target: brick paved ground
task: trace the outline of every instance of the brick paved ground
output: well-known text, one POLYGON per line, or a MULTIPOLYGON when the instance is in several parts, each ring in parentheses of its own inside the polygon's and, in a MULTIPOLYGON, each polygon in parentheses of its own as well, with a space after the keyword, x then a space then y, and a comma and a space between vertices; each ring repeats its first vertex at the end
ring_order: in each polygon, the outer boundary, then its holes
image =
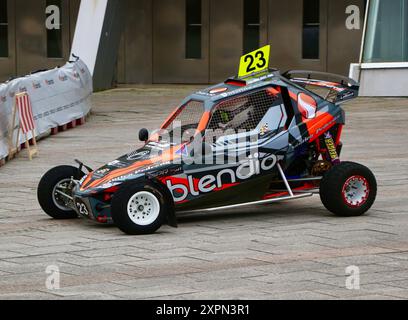
POLYGON ((164 87, 123 89, 95 95, 93 115, 86 125, 49 138, 40 142, 41 157, 31 163, 21 157, 0 169, 0 299, 22 298, 37 299, 98 299, 121 298, 144 299, 338 299, 408 299, 408 148, 408 99, 360 99, 347 106, 348 125, 344 138, 344 158, 361 162, 372 168, 379 180, 379 196, 376 204, 368 216, 350 219, 336 218, 325 210, 317 197, 296 202, 276 204, 261 208, 216 214, 191 216, 180 219, 180 229, 165 227, 155 235, 135 237, 124 236, 117 228, 94 225, 84 221, 52 221, 42 213, 36 201, 36 186, 42 174, 54 165, 69 164, 77 157, 95 168, 136 147, 138 130, 143 126, 155 128, 180 99, 194 88, 164 87), (61 290, 49 292, 45 287, 46 267, 50 265, 57 265, 61 272, 61 290), (345 268, 351 265, 359 266, 361 273, 361 290, 351 292, 345 288, 346 277, 345 268))

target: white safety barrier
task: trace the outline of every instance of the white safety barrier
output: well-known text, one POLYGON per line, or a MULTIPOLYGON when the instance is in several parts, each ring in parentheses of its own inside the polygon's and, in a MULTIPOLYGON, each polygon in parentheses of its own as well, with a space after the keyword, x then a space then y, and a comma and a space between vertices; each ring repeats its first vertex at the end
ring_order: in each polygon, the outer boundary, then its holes
MULTIPOLYGON (((22 78, 18 78, 6 83, 0 85, 0 160, 7 157, 9 148, 8 133, 11 121, 15 94, 22 92, 27 92, 31 100, 36 129, 36 137, 46 133, 51 129, 68 124, 75 120, 83 118, 90 112, 91 106, 90 98, 93 91, 92 81, 92 77, 86 65, 80 60, 74 62, 70 62, 62 67, 26 76, 22 78)), ((25 137, 20 137, 20 144, 25 143, 25 137)))

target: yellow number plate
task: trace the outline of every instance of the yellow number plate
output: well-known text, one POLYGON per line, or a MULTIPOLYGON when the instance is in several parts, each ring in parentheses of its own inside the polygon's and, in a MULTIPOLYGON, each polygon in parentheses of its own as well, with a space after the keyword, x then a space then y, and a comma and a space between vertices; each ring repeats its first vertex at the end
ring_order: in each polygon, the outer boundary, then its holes
POLYGON ((269 68, 269 64, 270 52, 271 48, 269 44, 266 46, 241 57, 239 72, 239 77, 243 77, 248 76, 252 74, 266 70, 269 68))

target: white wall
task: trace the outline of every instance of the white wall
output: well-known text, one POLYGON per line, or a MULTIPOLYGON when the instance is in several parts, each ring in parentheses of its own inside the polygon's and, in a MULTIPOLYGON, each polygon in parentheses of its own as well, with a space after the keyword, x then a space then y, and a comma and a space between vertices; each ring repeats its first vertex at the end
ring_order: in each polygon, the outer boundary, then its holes
POLYGON ((71 54, 72 53, 80 57, 82 61, 84 61, 93 76, 100 42, 102 29, 103 27, 108 0, 83 0, 81 3, 72 47, 71 54))
POLYGON ((370 64, 352 65, 350 70, 350 74, 353 79, 360 82, 360 96, 367 97, 408 97, 408 63, 382 63, 374 64, 370 64))

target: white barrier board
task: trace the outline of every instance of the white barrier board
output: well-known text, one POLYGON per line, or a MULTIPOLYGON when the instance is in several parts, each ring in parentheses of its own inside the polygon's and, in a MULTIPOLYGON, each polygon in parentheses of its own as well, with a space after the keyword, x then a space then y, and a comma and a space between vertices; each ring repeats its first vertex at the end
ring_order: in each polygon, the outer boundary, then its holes
MULTIPOLYGON (((16 79, 0 85, 0 159, 5 158, 8 154, 8 132, 11 120, 15 94, 21 92, 27 92, 31 100, 36 128, 36 134, 37 136, 47 132, 50 129, 67 124, 74 120, 79 119, 87 115, 90 111, 91 105, 90 98, 93 91, 92 81, 92 77, 86 65, 80 59, 77 62, 69 63, 62 67, 16 79)), ((20 137, 20 143, 25 143, 25 137, 20 137)))

